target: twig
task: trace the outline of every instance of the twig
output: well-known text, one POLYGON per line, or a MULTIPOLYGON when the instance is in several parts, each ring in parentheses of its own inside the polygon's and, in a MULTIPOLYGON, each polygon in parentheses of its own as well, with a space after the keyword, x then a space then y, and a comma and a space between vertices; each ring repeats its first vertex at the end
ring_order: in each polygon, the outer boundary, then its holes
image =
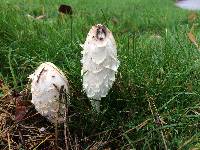
POLYGON ((40 72, 39 74, 36 82, 39 83, 40 78, 42 74, 45 70, 45 66, 40 72))
POLYGON ((11 145, 10 136, 9 132, 7 132, 8 144, 9 150, 11 150, 11 145))
POLYGON ((79 150, 78 138, 76 134, 75 137, 75 150, 79 150))
MULTIPOLYGON (((160 114, 159 114, 153 98, 148 96, 147 99, 148 99, 149 107, 151 111, 151 112, 154 117, 155 124, 159 127, 161 126, 162 127, 163 126, 163 122, 160 117, 160 114)), ((164 147, 165 150, 169 150, 168 149, 164 135, 162 130, 160 130, 160 132, 162 139, 164 147)))
POLYGON ((22 144, 23 148, 25 148, 25 142, 23 136, 21 132, 20 125, 18 128, 19 137, 22 144))
POLYGON ((71 146, 70 135, 70 134, 68 126, 68 107, 69 95, 67 94, 65 88, 64 90, 64 85, 62 85, 59 91, 59 103, 61 103, 65 102, 65 106, 64 119, 64 128, 65 144, 65 149, 68 150, 69 150, 71 146))
POLYGON ((50 138, 53 136, 51 135, 47 137, 43 140, 43 141, 36 146, 33 150, 37 150, 38 147, 50 138))
POLYGON ((160 130, 161 135, 165 149, 166 150, 168 150, 167 144, 162 130, 160 130))
POLYGON ((179 150, 183 149, 183 148, 195 139, 196 138, 197 139, 199 138, 195 135, 193 136, 188 140, 181 145, 178 149, 179 150))

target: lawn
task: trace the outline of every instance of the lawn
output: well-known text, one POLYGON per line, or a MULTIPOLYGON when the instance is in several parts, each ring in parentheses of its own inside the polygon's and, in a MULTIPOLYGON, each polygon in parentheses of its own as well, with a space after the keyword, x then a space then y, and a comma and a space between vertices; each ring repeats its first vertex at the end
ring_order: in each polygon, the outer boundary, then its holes
MULTIPOLYGON (((200 37, 200 27, 199 12, 192 12, 176 8, 173 0, 117 0, 69 0, 65 1, 59 0, 1 0, 0 9, 0 103, 0 149, 44 149, 65 148, 64 144, 63 125, 58 126, 58 139, 55 141, 55 134, 54 125, 38 114, 34 115, 36 111, 32 107, 27 111, 26 118, 19 121, 13 118, 16 114, 16 96, 21 91, 28 91, 29 87, 27 78, 42 62, 50 61, 60 68, 68 78, 70 84, 71 98, 69 130, 71 142, 71 149, 196 149, 200 148, 200 52, 197 46, 188 37, 189 32, 196 37, 197 44, 200 37), (81 49, 80 44, 84 42, 90 27, 99 23, 105 24, 113 32, 117 45, 120 65, 116 80, 107 97, 102 99, 101 113, 97 114, 92 109, 89 100, 82 89, 81 70, 81 49), (70 5, 73 9, 73 16, 58 14, 58 6, 63 3, 70 5), (33 19, 27 15, 35 16, 46 15, 46 19, 33 19), (39 131, 43 126, 47 130, 43 132, 39 131)), ((24 101, 30 101, 30 96, 22 95, 24 101)))

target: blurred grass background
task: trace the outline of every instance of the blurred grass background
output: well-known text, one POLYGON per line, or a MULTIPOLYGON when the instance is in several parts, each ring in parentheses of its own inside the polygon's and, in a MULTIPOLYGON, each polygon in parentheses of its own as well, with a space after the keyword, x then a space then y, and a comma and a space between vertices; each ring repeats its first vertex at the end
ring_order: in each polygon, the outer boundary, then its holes
POLYGON ((15 0, 2 0, 0 6, 0 78, 13 89, 20 91, 25 88, 28 82, 27 78, 41 62, 48 61, 52 62, 63 70, 70 81, 72 96, 72 106, 75 111, 80 113, 82 117, 72 117, 72 122, 70 125, 70 130, 77 135, 81 131, 84 135, 78 135, 82 138, 111 130, 119 131, 108 135, 95 136, 94 140, 99 141, 109 141, 110 147, 122 149, 134 148, 139 149, 164 149, 163 140, 169 149, 185 149, 200 148, 200 69, 200 53, 198 48, 190 42, 187 35, 194 26, 193 32, 197 39, 200 39, 199 22, 199 12, 195 13, 177 8, 172 0, 108 0, 95 1, 93 0, 69 0, 65 1, 59 0, 25 0, 21 1, 15 0), (100 23, 104 24, 112 31, 117 43, 119 59, 121 63, 116 81, 108 96, 102 100, 102 113, 98 115, 94 121, 89 102, 82 90, 81 72, 81 48, 79 44, 83 43, 91 26, 100 23), (73 7, 73 14, 72 19, 68 16, 61 16, 58 12, 59 5, 64 3, 73 7), (47 17, 42 20, 37 20, 27 17, 28 14, 32 16, 46 15, 47 17), (154 119, 159 113, 164 125, 155 124, 154 119), (195 19, 191 19, 190 15, 195 15, 195 19))

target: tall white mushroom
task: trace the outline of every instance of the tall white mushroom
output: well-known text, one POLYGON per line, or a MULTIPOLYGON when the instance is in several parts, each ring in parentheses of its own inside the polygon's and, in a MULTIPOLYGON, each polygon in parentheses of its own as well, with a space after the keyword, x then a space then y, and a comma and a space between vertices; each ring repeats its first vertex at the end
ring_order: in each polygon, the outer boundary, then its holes
POLYGON ((117 54, 116 43, 113 36, 111 31, 103 25, 99 24, 97 24, 91 28, 87 36, 85 43, 81 46, 83 49, 82 54, 83 56, 81 61, 82 63, 82 69, 81 73, 83 77, 83 88, 87 95, 91 100, 91 104, 99 113, 100 109, 100 101, 102 97, 106 97, 110 88, 111 88, 113 83, 115 80, 115 75, 119 66, 119 61, 117 58, 117 54))
POLYGON ((62 99, 58 96, 63 92, 69 93, 69 90, 67 78, 65 77, 63 72, 57 68, 54 64, 49 62, 44 62, 46 63, 43 63, 36 69, 34 73, 28 77, 32 80, 31 84, 32 102, 35 106, 36 110, 42 115, 48 118, 51 122, 56 123, 56 122, 60 123, 64 121, 65 105, 64 99, 62 99))

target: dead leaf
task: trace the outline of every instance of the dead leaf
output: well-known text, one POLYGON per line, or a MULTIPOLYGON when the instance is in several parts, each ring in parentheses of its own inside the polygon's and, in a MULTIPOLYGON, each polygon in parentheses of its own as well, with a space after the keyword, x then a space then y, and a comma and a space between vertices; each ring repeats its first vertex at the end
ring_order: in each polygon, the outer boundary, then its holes
POLYGON ((38 16, 34 19, 40 20, 41 19, 45 19, 46 17, 46 15, 42 15, 38 16))
POLYGON ((30 102, 21 100, 21 97, 18 97, 16 100, 15 116, 15 121, 18 122, 22 120, 23 120, 27 113, 29 109, 30 102))
POLYGON ((197 45, 197 40, 193 33, 191 32, 189 32, 188 35, 189 40, 198 48, 199 48, 198 43, 197 45))
POLYGON ((25 15, 30 19, 31 19, 35 20, 33 19, 37 20, 41 20, 47 18, 47 16, 46 15, 42 15, 38 16, 35 17, 29 14, 25 15))
POLYGON ((139 130, 145 126, 147 125, 150 120, 151 119, 148 119, 146 120, 140 124, 138 125, 137 125, 136 129, 139 130))
POLYGON ((188 17, 189 22, 194 22, 197 18, 198 17, 197 14, 198 13, 192 12, 188 17))

